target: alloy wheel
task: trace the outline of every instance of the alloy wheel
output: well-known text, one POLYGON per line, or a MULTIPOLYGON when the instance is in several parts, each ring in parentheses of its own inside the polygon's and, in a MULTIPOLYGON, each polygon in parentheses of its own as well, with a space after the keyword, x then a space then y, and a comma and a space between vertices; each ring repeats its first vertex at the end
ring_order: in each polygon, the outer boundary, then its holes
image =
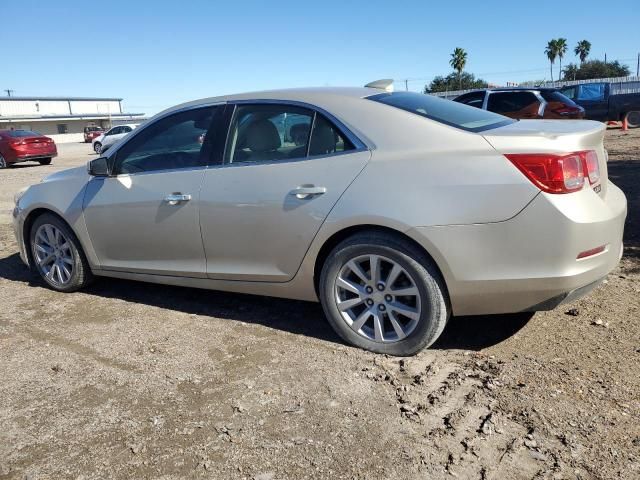
POLYGON ((100 154, 101 154, 102 150, 102 144, 98 142, 94 144, 94 149, 95 153, 100 154))
POLYGON ((33 248, 34 259, 38 267, 49 282, 60 287, 64 286, 70 282, 73 276, 74 262, 74 255, 71 243, 60 229, 53 225, 49 224, 43 224, 36 231, 33 248))
POLYGON ((403 340, 414 331, 421 317, 421 303, 420 292, 415 281, 407 270, 395 261, 381 255, 362 255, 349 260, 338 273, 335 283, 334 294, 338 309, 342 317, 352 330, 369 340, 382 343, 391 343, 403 340))
POLYGON ((0 169, 8 167, 6 161, 2 155, 0 153, 0 169))

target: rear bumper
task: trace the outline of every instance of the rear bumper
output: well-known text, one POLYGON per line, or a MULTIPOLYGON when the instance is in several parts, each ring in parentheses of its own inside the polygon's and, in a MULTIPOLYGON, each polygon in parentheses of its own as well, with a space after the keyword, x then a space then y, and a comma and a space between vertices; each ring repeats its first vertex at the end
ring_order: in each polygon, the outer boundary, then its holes
POLYGON ((57 150, 50 151, 46 151, 34 153, 20 153, 15 155, 12 159, 7 162, 9 163, 16 163, 28 161, 48 158, 52 158, 57 156, 57 150))
POLYGON ((622 254, 622 239, 626 210, 626 198, 618 188, 609 182, 604 199, 590 189, 568 195, 539 194, 518 216, 506 221, 488 224, 428 227, 414 228, 408 233, 431 253, 441 269, 446 281, 454 314, 461 315, 508 313, 524 311, 547 310, 577 298, 596 286, 618 263, 622 254), (604 252, 578 260, 577 254, 606 244, 604 252))

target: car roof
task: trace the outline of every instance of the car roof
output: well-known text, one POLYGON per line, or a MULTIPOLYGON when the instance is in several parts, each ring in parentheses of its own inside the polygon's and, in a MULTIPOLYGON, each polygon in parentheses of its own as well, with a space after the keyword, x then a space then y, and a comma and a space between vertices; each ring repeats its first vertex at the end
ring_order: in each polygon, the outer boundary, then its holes
POLYGON ((175 110, 201 105, 233 101, 250 100, 271 100, 294 101, 313 103, 324 97, 338 97, 363 98, 377 94, 384 93, 384 90, 374 88, 358 87, 309 87, 305 88, 277 89, 251 92, 204 98, 181 104, 170 108, 161 113, 168 113, 175 110))
POLYGON ((464 94, 478 92, 482 91, 499 92, 504 92, 515 91, 513 92, 522 91, 539 91, 554 92, 559 90, 558 88, 550 87, 537 87, 533 86, 531 87, 520 86, 516 87, 494 87, 478 89, 468 92, 464 94))

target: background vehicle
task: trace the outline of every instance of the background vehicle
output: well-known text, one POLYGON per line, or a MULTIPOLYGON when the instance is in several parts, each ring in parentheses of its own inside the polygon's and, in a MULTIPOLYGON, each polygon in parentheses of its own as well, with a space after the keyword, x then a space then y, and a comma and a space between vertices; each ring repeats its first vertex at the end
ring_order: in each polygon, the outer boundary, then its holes
POLYGON ((585 109, 586 113, 586 118, 604 122, 609 121, 621 121, 626 118, 629 127, 632 128, 640 127, 640 91, 633 93, 616 93, 611 83, 606 82, 575 85, 564 87, 560 90, 563 94, 574 101, 585 109))
POLYGON ((104 130, 102 127, 96 126, 88 126, 84 128, 84 139, 85 143, 89 143, 91 142, 96 138, 103 134, 104 130))
POLYGON ((50 138, 29 130, 0 130, 0 168, 4 168, 12 164, 27 161, 36 161, 43 165, 49 165, 53 157, 57 156, 57 149, 54 141, 50 138))
POLYGON ((467 93, 456 97, 454 101, 487 110, 517 119, 580 119, 584 117, 584 109, 562 94, 557 89, 537 88, 524 88, 514 87, 512 88, 505 88, 485 89, 467 93))
POLYGON ((342 338, 357 346, 386 354, 411 355, 436 341, 450 316, 546 310, 585 294, 616 266, 621 256, 626 200, 621 191, 607 180, 603 124, 589 121, 560 122, 516 121, 503 116, 428 95, 368 88, 319 88, 274 91, 206 99, 182 105, 157 115, 88 166, 59 172, 15 196, 14 227, 23 260, 35 268, 50 287, 63 293, 84 287, 95 275, 307 300, 320 300, 331 325, 342 338), (286 129, 307 130, 307 138, 286 129))
POLYGON ((94 151, 99 154, 107 150, 112 145, 132 131, 137 128, 138 124, 130 124, 124 125, 115 126, 93 139, 92 144, 94 151))

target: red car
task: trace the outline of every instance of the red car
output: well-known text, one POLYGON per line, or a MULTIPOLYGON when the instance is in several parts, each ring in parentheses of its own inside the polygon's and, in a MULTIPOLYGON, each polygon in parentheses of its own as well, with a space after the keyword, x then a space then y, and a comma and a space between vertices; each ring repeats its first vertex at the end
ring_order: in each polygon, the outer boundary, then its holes
POLYGON ((49 165, 53 157, 57 156, 57 149, 54 141, 50 138, 29 130, 0 130, 0 169, 5 168, 12 164, 27 161, 37 161, 42 165, 49 165))
POLYGON ((84 139, 85 143, 90 143, 96 138, 104 133, 104 129, 102 127, 96 126, 88 126, 84 128, 84 139))

